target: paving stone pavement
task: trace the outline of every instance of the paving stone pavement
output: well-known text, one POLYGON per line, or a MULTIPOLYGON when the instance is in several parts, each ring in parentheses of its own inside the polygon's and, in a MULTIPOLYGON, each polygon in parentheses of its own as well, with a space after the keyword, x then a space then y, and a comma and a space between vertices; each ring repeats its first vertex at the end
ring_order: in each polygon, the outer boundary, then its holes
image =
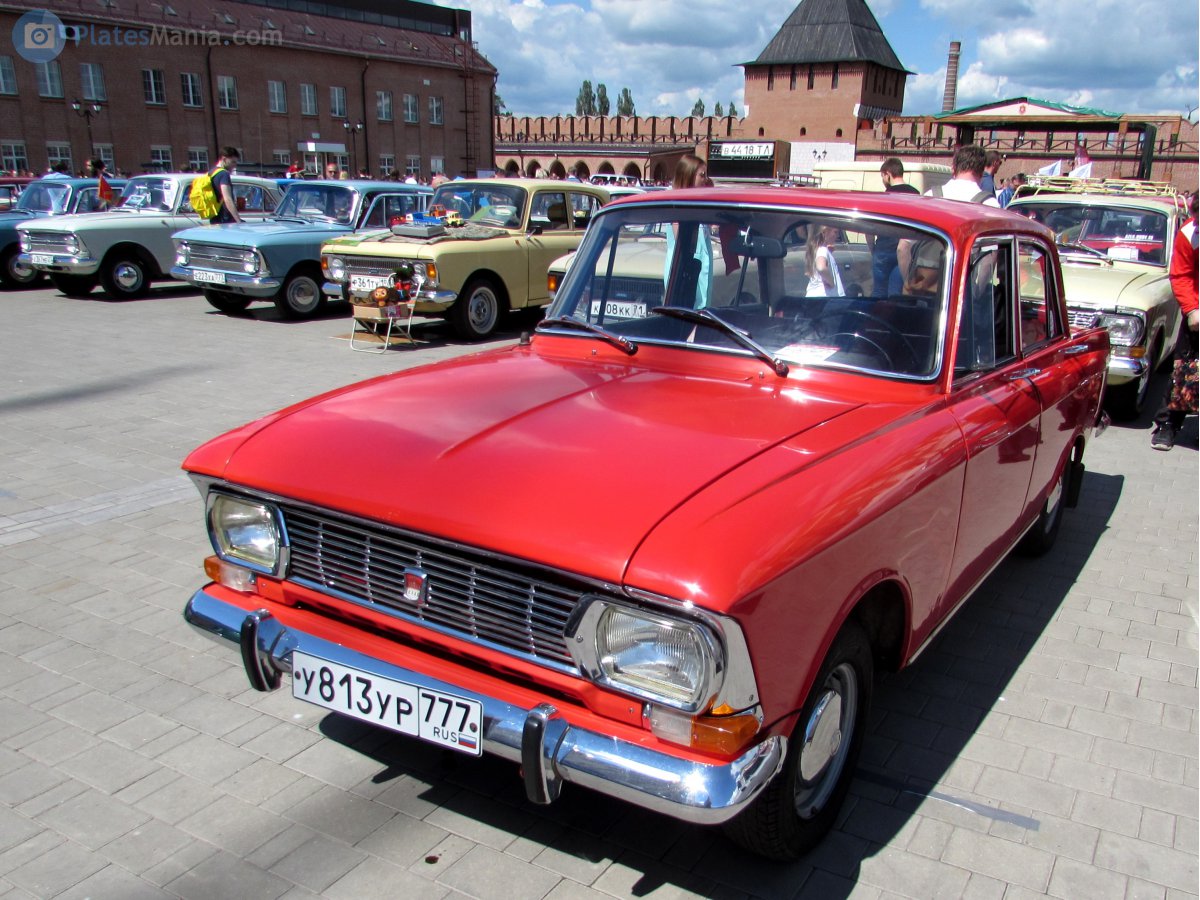
POLYGON ((1148 420, 1113 427, 1090 448, 1081 506, 1067 515, 1056 549, 1042 560, 1006 560, 914 667, 881 682, 858 778, 835 831, 810 857, 788 866, 745 856, 715 831, 685 825, 568 786, 560 802, 542 809, 525 802, 515 764, 466 759, 327 715, 281 691, 266 695, 250 690, 235 655, 193 633, 180 618, 185 599, 204 581, 200 565, 208 550, 198 495, 177 467, 187 451, 215 434, 318 391, 468 350, 438 328, 419 328, 420 346, 374 356, 349 350, 345 317, 286 324, 266 306, 241 319, 215 314, 197 294, 167 288, 142 301, 69 300, 48 289, 0 296, 0 899, 483 898, 573 900, 616 898, 971 898, 977 900, 1197 897, 1197 430, 1193 419, 1170 454, 1148 448, 1148 420))

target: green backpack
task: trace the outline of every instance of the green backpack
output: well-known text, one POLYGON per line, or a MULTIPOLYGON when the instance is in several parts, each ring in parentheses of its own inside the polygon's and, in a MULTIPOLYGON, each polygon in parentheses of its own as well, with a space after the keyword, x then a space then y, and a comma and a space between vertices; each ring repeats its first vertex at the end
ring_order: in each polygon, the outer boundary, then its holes
POLYGON ((221 169, 219 167, 211 173, 198 175, 193 181, 190 188, 189 199, 193 209, 201 218, 210 219, 214 217, 220 212, 222 204, 216 193, 213 183, 213 176, 221 169))

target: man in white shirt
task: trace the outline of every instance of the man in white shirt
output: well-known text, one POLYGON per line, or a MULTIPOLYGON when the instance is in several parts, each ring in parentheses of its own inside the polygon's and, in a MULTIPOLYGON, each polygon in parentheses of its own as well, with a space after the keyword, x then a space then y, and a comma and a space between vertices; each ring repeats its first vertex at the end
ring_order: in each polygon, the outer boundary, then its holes
POLYGON ((998 208, 1000 205, 995 196, 981 188, 980 183, 985 169, 986 155, 984 149, 976 145, 963 145, 956 150, 952 160, 952 178, 942 186, 933 188, 925 192, 925 196, 939 197, 968 202, 973 202, 998 208))

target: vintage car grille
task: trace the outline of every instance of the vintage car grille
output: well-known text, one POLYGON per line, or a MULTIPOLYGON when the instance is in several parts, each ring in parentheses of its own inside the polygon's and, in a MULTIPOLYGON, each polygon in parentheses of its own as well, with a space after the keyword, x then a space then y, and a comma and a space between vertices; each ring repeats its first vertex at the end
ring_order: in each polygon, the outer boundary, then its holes
POLYGON ((54 231, 36 231, 30 230, 25 233, 30 245, 30 252, 67 253, 67 233, 54 231))
POLYGON ((290 545, 289 578, 322 591, 345 596, 387 612, 397 612, 468 639, 482 640, 504 650, 561 669, 576 671, 564 638, 565 624, 587 586, 565 578, 560 582, 548 580, 545 572, 521 569, 518 565, 393 531, 370 521, 337 519, 311 510, 287 506, 282 509, 290 545), (428 600, 422 608, 405 599, 405 569, 421 569, 428 576, 428 600))
POLYGON ((1095 325, 1100 313, 1094 309, 1075 307, 1068 307, 1068 315, 1070 327, 1074 330, 1082 330, 1090 328, 1095 325))
POLYGON ((377 257, 355 256, 344 256, 345 264, 348 275, 359 275, 382 276, 395 274, 398 265, 404 260, 398 257, 377 257))
POLYGON ((244 272, 245 251, 235 248, 212 245, 191 243, 190 248, 189 266, 228 272, 244 272))

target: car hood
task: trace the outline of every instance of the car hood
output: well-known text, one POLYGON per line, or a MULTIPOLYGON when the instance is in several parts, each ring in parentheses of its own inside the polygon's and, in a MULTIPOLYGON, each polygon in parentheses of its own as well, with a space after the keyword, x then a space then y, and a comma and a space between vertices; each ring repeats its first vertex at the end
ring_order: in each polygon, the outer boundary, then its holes
POLYGON ((590 577, 620 584, 629 560, 648 533, 695 494, 744 463, 790 437, 853 410, 862 404, 815 397, 788 380, 762 381, 739 364, 704 375, 681 375, 622 362, 552 358, 528 347, 517 347, 403 372, 324 395, 213 440, 192 453, 183 465, 189 471, 521 558, 544 561, 590 577))
POLYGON ((460 227, 445 228, 444 233, 429 237, 400 235, 384 230, 364 231, 338 238, 330 242, 329 249, 333 252, 353 251, 364 243, 369 244, 369 250, 376 252, 381 245, 392 247, 397 255, 411 254, 425 247, 450 242, 477 241, 524 236, 524 231, 497 228, 470 223, 460 227))
POLYGON ((1084 263, 1062 265, 1067 304, 1071 306, 1085 306, 1098 309, 1109 309, 1119 305, 1147 309, 1159 301, 1155 285, 1164 288, 1168 284, 1166 270, 1156 267, 1115 265, 1111 267, 1084 263))
MULTIPOLYGON (((31 220, 31 226, 39 230, 71 232, 78 232, 95 229, 103 230, 109 228, 127 226, 136 221, 175 218, 183 214, 159 210, 114 210, 106 212, 94 212, 81 214, 46 216, 31 220)), ((194 216, 188 216, 198 223, 200 220, 194 216)))
POLYGON ((174 239, 239 247, 248 249, 274 243, 283 243, 296 236, 305 240, 319 241, 348 232, 350 227, 325 223, 304 223, 292 220, 272 220, 251 223, 247 222, 200 226, 183 230, 173 235, 174 239))

